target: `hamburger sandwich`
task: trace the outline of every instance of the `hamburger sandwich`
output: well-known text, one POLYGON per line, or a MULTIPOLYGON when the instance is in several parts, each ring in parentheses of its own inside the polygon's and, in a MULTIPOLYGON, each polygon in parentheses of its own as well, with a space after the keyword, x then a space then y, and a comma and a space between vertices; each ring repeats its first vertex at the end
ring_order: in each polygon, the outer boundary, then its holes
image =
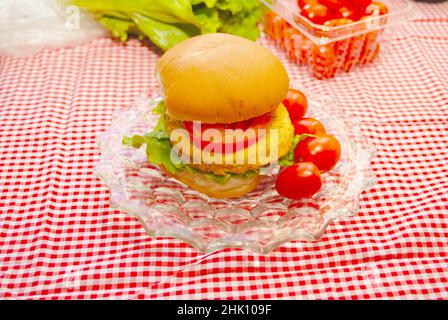
POLYGON ((260 169, 290 155, 293 143, 294 129, 286 109, 282 103, 287 94, 289 86, 288 76, 282 64, 271 52, 251 41, 236 36, 225 34, 208 34, 191 38, 177 45, 165 53, 158 62, 156 68, 164 99, 154 111, 160 115, 158 124, 152 132, 143 136, 124 137, 123 143, 138 148, 145 143, 149 161, 157 165, 168 174, 193 189, 214 198, 229 198, 238 197, 255 189, 260 179, 260 169))

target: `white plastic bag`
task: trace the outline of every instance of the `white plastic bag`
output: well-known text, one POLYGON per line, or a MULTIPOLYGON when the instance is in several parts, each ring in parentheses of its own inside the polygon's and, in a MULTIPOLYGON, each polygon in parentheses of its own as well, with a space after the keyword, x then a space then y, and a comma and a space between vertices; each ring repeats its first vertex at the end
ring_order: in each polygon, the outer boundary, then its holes
POLYGON ((92 18, 81 12, 76 6, 64 5, 58 0, 0 0, 0 56, 24 56, 33 54, 43 48, 52 48, 76 45, 84 42, 107 34, 107 32, 92 18))

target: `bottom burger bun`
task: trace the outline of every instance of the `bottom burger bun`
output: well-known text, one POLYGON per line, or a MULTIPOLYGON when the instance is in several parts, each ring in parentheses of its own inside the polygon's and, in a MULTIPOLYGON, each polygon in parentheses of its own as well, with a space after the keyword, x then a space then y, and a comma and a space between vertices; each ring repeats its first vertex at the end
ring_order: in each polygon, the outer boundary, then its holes
POLYGON ((189 187, 210 197, 223 199, 226 198, 235 198, 246 194, 254 190, 258 184, 260 177, 258 174, 249 177, 241 176, 232 176, 227 182, 223 184, 213 181, 204 174, 199 172, 194 172, 182 171, 178 173, 168 173, 162 166, 161 168, 163 171, 177 180, 185 184, 189 187))

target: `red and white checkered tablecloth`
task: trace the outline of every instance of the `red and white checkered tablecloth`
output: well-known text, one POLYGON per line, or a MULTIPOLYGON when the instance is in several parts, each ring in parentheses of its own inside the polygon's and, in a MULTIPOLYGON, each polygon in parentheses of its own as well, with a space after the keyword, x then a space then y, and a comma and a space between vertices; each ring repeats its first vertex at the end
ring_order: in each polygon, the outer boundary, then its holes
POLYGON ((328 81, 314 80, 306 70, 291 65, 282 53, 276 51, 287 67, 293 82, 300 82, 311 91, 331 95, 343 110, 362 120, 364 133, 377 148, 377 156, 373 163, 378 184, 363 194, 358 216, 332 223, 321 242, 295 242, 284 245, 265 257, 234 248, 203 255, 178 240, 148 237, 138 221, 110 208, 108 189, 92 173, 99 156, 95 138, 109 126, 113 111, 132 104, 140 93, 150 94, 155 85, 153 68, 158 55, 137 41, 122 45, 109 39, 100 39, 78 47, 58 50, 47 50, 28 58, 0 57, 0 297, 20 299, 179 298, 247 298, 302 298, 309 299, 400 298, 437 299, 448 298, 448 3, 442 4, 418 4, 423 17, 405 27, 380 65, 328 81))

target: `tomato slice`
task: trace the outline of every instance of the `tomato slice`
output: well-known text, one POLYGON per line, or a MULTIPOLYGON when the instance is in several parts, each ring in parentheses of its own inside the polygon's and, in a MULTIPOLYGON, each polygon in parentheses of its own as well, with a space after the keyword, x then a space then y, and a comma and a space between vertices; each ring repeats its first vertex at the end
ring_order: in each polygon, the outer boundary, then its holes
POLYGON ((201 123, 201 129, 200 136, 194 134, 194 122, 188 121, 183 122, 185 128, 193 139, 193 144, 203 150, 207 147, 208 149, 213 148, 214 152, 231 153, 247 148, 258 141, 264 134, 260 133, 258 129, 267 129, 268 126, 272 118, 271 114, 265 114, 260 116, 243 121, 227 124, 219 123, 211 124, 201 123), (219 131, 222 136, 221 142, 216 143, 212 140, 204 139, 204 133, 209 129, 215 129, 219 131), (226 143, 225 138, 226 130, 242 130, 243 134, 237 137, 234 136, 233 142, 229 143, 226 143), (255 134, 254 139, 249 139, 247 132, 250 129, 254 130, 255 134))

